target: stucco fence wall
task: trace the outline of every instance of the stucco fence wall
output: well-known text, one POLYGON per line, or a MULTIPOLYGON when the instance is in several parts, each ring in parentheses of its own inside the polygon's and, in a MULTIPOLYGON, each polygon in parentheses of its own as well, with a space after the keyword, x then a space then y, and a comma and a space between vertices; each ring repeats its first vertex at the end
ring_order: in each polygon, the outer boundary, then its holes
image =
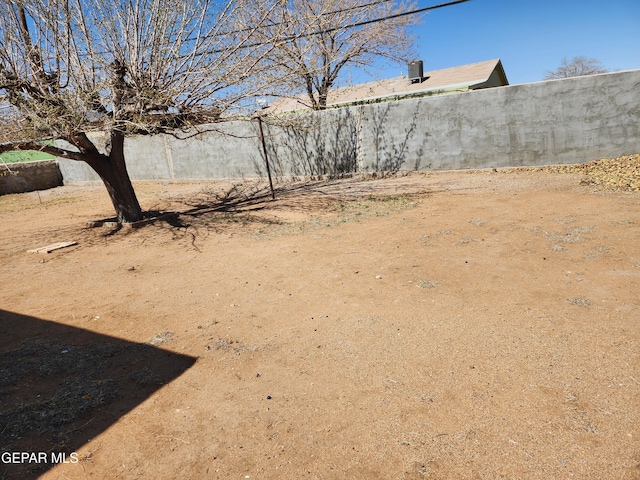
MULTIPOLYGON (((474 169, 514 166, 579 163, 600 158, 640 153, 640 70, 629 71, 496 88, 451 95, 357 106, 292 116, 265 117, 263 121, 269 159, 275 176, 334 175, 376 171, 474 169)), ((183 139, 168 135, 134 136, 126 139, 125 148, 130 176, 135 180, 201 180, 227 178, 248 178, 266 175, 257 120, 228 122, 207 127, 205 132, 183 139)), ((60 158, 59 164, 65 183, 96 181, 97 177, 86 164, 60 158)))

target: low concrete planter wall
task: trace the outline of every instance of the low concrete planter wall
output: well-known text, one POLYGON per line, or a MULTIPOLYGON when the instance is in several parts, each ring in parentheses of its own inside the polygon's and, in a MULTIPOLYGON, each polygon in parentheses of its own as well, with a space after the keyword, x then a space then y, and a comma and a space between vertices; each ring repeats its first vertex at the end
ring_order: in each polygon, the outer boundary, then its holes
POLYGON ((0 195, 48 189, 63 185, 63 178, 57 161, 53 160, 6 164, 0 164, 0 195))

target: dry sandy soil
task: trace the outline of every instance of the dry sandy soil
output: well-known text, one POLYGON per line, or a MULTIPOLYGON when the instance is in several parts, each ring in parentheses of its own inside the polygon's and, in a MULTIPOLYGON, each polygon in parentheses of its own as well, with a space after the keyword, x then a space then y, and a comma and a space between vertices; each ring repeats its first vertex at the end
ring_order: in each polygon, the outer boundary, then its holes
POLYGON ((581 174, 517 171, 450 172, 389 178, 280 185, 277 201, 271 201, 262 186, 215 183, 137 183, 143 209, 190 212, 140 229, 85 228, 85 222, 113 214, 103 187, 67 186, 43 192, 0 197, 1 319, 0 440, 2 452, 64 453, 68 463, 0 463, 0 478, 91 479, 516 479, 639 479, 640 471, 640 193, 603 191, 580 183, 581 174), (60 241, 77 241, 77 245, 45 254, 26 251, 60 241))

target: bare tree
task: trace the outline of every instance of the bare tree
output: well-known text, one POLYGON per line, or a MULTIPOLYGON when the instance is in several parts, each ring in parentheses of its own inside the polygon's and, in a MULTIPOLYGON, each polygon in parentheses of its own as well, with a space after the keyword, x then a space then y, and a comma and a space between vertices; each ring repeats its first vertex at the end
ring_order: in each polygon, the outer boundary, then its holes
POLYGON ((10 131, 15 122, 8 116, 3 111, 2 107, 0 107, 0 143, 4 143, 9 141, 12 139, 10 135, 11 135, 10 131))
POLYGON ((256 44, 254 34, 270 16, 277 1, 262 2, 260 10, 254 10, 251 0, 220 2, 206 0, 0 0, 0 105, 11 105, 11 115, 5 115, 0 153, 11 150, 40 150, 56 156, 86 162, 100 176, 107 189, 119 220, 126 223, 141 220, 143 215, 126 168, 123 146, 126 134, 148 134, 216 119, 241 105, 243 100, 257 91, 253 79, 266 79, 255 71, 274 45, 268 43, 256 44), (106 146, 98 145, 91 131, 104 131, 106 146), (12 131, 6 131, 10 119, 12 131))
POLYGON ((585 56, 577 56, 569 61, 566 57, 562 59, 560 67, 553 71, 547 71, 544 80, 557 79, 595 74, 604 73, 609 71, 604 67, 600 61, 594 58, 589 58, 585 56))
POLYGON ((370 0, 366 2, 359 0, 286 0, 280 2, 279 7, 271 12, 268 25, 256 30, 257 37, 266 42, 284 32, 284 36, 269 57, 270 67, 282 77, 289 79, 290 93, 305 92, 308 98, 309 106, 315 110, 326 109, 329 90, 336 82, 344 67, 353 66, 365 69, 382 57, 395 62, 406 62, 412 55, 413 38, 407 32, 408 27, 418 22, 420 17, 414 15, 396 16, 411 9, 411 5, 393 0, 370 0))

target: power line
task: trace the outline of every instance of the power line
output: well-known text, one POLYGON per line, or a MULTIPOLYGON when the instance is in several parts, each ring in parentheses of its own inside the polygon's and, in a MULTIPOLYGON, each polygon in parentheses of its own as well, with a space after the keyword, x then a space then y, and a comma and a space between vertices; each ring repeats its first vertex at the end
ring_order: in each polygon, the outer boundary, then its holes
MULTIPOLYGON (((198 37, 190 37, 183 40, 185 42, 195 41, 199 39, 207 39, 245 32, 254 31, 260 28, 273 27, 280 26, 289 22, 277 22, 264 25, 260 25, 256 27, 249 27, 242 29, 215 33, 198 37)), ((377 5, 387 3, 392 0, 377 0, 366 4, 354 6, 328 12, 321 13, 320 16, 328 16, 377 5)), ((240 49, 243 49, 270 44, 275 42, 258 42, 253 44, 241 46, 240 49)), ((196 56, 201 56, 205 54, 218 53, 226 52, 226 49, 220 49, 207 52, 196 54, 196 56)), ((90 55, 88 52, 86 53, 80 53, 79 57, 86 57, 90 55)), ((111 53, 106 51, 102 51, 100 52, 93 52, 101 55, 111 53)), ((317 33, 304 34, 302 37, 314 35, 317 33)), ((301 36, 294 35, 291 39, 296 38, 301 38, 301 36)), ((184 55, 179 58, 183 58, 190 55, 184 55)), ((285 38, 284 41, 289 41, 289 38, 285 38)), ((469 0, 460 0, 464 2, 469 0)), ((456 4, 461 2, 452 2, 456 4)), ((344 28, 350 28, 349 26, 344 28)))
MULTIPOLYGON (((320 13, 320 17, 331 15, 333 15, 350 11, 355 10, 361 9, 380 4, 387 3, 392 0, 378 0, 373 2, 361 5, 352 6, 329 12, 320 13)), ((249 27, 242 29, 208 35, 202 38, 210 38, 218 36, 229 35, 244 32, 255 30, 258 28, 273 27, 282 25, 289 22, 278 22, 265 25, 261 25, 257 27, 249 27)), ((187 38, 186 41, 192 41, 198 38, 187 38)))
MULTIPOLYGON (((257 42, 238 46, 237 49, 245 49, 278 43, 286 43, 293 40, 331 33, 336 31, 349 29, 372 24, 421 13, 432 10, 464 3, 471 0, 455 0, 448 2, 418 9, 362 21, 350 24, 328 28, 307 33, 295 34, 277 38, 267 42, 257 42)), ((330 15, 387 2, 391 0, 378 0, 367 4, 346 8, 331 12, 327 12, 321 15, 330 15)), ((225 48, 215 50, 181 56, 181 58, 187 57, 192 55, 199 56, 210 54, 216 54, 229 51, 225 48)), ((229 35, 235 33, 252 30, 251 28, 241 30, 216 34, 215 36, 229 35)), ((287 22, 280 22, 265 26, 277 26, 287 22)), ((89 55, 89 53, 78 54, 81 58, 89 55)), ((100 54, 105 54, 109 52, 97 52, 100 54)), ((189 41, 196 39, 187 39, 189 41)))
MULTIPOLYGON (((469 0, 456 0, 445 3, 400 13, 354 23, 342 26, 329 28, 312 32, 281 37, 268 42, 260 42, 239 46, 238 49, 244 49, 267 45, 275 43, 286 42, 298 39, 335 32, 336 31, 349 29, 390 20, 406 16, 419 14, 427 11, 455 5, 471 1, 469 0)), ((200 54, 201 55, 215 53, 221 53, 226 51, 226 48, 200 54)))
POLYGON ((406 16, 413 15, 427 11, 458 4, 467 2, 471 0, 457 0, 449 2, 406 12, 403 12, 387 16, 355 23, 341 27, 335 27, 316 32, 309 34, 302 35, 302 37, 306 36, 317 35, 325 33, 330 33, 334 31, 362 26, 389 20, 406 16))

